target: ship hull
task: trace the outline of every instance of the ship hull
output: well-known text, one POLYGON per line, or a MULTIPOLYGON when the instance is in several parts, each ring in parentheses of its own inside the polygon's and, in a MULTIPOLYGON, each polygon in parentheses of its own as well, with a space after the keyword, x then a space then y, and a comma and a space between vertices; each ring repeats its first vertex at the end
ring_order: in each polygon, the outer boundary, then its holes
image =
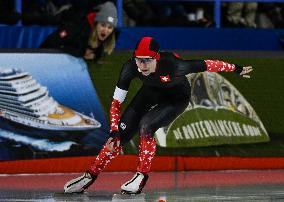
POLYGON ((47 139, 54 141, 65 141, 69 140, 79 142, 88 135, 92 133, 94 129, 90 130, 50 130, 42 128, 38 128, 32 127, 22 124, 16 122, 2 117, 0 117, 0 127, 1 129, 11 131, 11 132, 34 138, 47 139))
MULTIPOLYGON (((33 118, 27 118, 19 116, 21 115, 12 114, 8 114, 6 111, 5 115, 1 115, 4 116, 2 117, 22 125, 35 128, 40 129, 55 131, 76 131, 93 130, 93 129, 101 127, 101 125, 99 122, 95 122, 97 123, 93 125, 72 125, 74 126, 69 125, 65 126, 66 125, 53 125, 46 123, 42 123, 44 122, 39 119, 33 118)), ((81 114, 79 114, 80 116, 86 120, 88 120, 87 117, 81 114)))

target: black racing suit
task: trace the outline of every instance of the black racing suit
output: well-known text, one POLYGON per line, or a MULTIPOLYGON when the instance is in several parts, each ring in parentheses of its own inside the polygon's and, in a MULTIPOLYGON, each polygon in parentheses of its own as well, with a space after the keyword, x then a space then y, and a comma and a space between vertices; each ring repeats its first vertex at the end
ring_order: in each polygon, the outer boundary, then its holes
MULTIPOLYGON (((123 144, 124 143, 128 142, 134 135, 137 131, 141 135, 149 135, 153 136, 156 130, 171 123, 173 121, 185 110, 189 103, 191 95, 191 87, 186 77, 186 74, 207 71, 234 71, 239 72, 241 71, 241 67, 220 61, 208 60, 184 60, 179 58, 175 53, 167 52, 160 52, 160 58, 157 62, 156 71, 147 76, 143 76, 139 71, 134 58, 129 59, 123 66, 120 75, 117 85, 117 88, 127 91, 129 87, 131 80, 135 78, 138 78, 144 83, 122 115, 118 126, 117 128, 119 132, 112 127, 117 120, 111 118, 111 128, 112 133, 120 134, 119 135, 123 144), (210 69, 210 65, 216 65, 214 69, 210 69)), ((112 118, 113 113, 112 110, 114 106, 111 107, 110 114, 112 118)))

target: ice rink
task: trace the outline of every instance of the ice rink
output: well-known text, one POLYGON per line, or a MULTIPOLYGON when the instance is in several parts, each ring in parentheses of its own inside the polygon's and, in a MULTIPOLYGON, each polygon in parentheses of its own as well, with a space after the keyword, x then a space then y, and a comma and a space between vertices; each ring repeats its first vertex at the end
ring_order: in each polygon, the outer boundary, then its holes
POLYGON ((0 201, 15 201, 19 202, 34 201, 41 201, 45 202, 54 201, 97 201, 104 202, 113 201, 128 202, 132 201, 139 202, 165 202, 202 201, 264 201, 284 201, 284 170, 239 170, 235 171, 201 171, 179 172, 156 172, 150 173, 148 182, 141 195, 133 196, 128 196, 120 195, 120 185, 132 177, 133 173, 116 173, 112 172, 102 173, 94 184, 83 194, 62 194, 64 184, 69 180, 81 174, 39 174, 33 175, 29 174, 13 175, 0 175, 0 201))

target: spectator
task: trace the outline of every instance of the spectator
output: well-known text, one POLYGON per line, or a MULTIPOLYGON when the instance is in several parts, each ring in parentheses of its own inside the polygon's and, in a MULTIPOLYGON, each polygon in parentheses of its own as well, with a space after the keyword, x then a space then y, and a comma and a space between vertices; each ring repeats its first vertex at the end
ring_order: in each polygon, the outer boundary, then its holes
MULTIPOLYGON (((126 14, 130 19, 134 21, 136 26, 182 26, 186 24, 186 19, 184 16, 182 20, 180 20, 180 17, 174 16, 172 16, 173 11, 173 7, 174 6, 163 3, 157 2, 147 2, 144 0, 124 0, 123 3, 123 7, 126 14)), ((174 5, 176 4, 175 2, 174 5)))
MULTIPOLYGON (((160 23, 158 20, 158 25, 165 26, 169 25, 170 26, 187 26, 188 24, 187 14, 186 10, 181 2, 162 2, 156 1, 158 2, 148 2, 148 3, 150 6, 155 12, 160 19, 160 23)), ((158 19, 157 16, 156 19, 158 19)))
POLYGON ((259 6, 259 13, 257 21, 258 27, 263 28, 283 28, 284 26, 284 4, 282 3, 260 3, 259 6))
POLYGON ((196 18, 193 23, 189 18, 186 4, 182 3, 172 2, 148 2, 144 0, 123 0, 123 7, 126 14, 130 19, 134 21, 136 26, 210 26, 212 23, 207 20, 204 15, 204 10, 198 13, 196 18), (147 13, 147 15, 144 14, 147 13))
POLYGON ((46 2, 45 0, 39 1, 41 0, 22 0, 22 23, 25 25, 37 24, 40 25, 44 24, 44 19, 43 15, 46 15, 45 8, 46 2))
POLYGON ((149 26, 153 25, 153 19, 155 19, 156 15, 153 11, 151 7, 144 1, 146 0, 124 0, 123 2, 123 6, 124 10, 128 17, 134 21, 137 26, 149 26))
POLYGON ((198 27, 209 27, 214 25, 213 18, 213 4, 209 2, 201 3, 203 2, 184 2, 183 4, 185 8, 187 13, 187 17, 191 25, 191 26, 198 27))
POLYGON ((46 48, 59 49, 64 52, 72 55, 78 57, 83 57, 87 60, 92 60, 97 61, 101 58, 103 54, 111 54, 115 46, 115 43, 118 31, 116 30, 117 20, 117 11, 115 5, 111 2, 107 2, 99 6, 100 10, 96 13, 90 13, 85 17, 81 21, 81 19, 65 23, 61 26, 54 33, 50 34, 44 42, 40 46, 40 48, 46 48))
POLYGON ((255 23, 256 16, 257 6, 258 8, 258 3, 254 2, 232 2, 227 4, 226 20, 228 26, 241 27, 249 27, 256 28, 256 21, 255 23))
POLYGON ((98 0, 96 1, 90 0, 36 0, 21 0, 22 2, 23 11, 22 16, 22 20, 24 25, 32 25, 36 24, 41 25, 59 25, 62 21, 66 23, 66 21, 78 20, 84 17, 89 13, 94 11, 94 8, 108 1, 104 0, 98 0))

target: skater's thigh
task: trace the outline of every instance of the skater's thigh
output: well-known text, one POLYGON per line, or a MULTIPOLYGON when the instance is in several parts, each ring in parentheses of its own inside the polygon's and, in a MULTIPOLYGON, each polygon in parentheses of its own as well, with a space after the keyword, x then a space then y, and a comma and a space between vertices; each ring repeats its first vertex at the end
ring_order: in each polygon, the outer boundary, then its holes
POLYGON ((133 136, 137 133, 138 129, 138 125, 141 117, 132 107, 128 107, 123 114, 120 121, 119 128, 120 135, 121 139, 121 143, 124 144, 131 140, 133 136))
POLYGON ((131 140, 133 137, 138 131, 139 122, 144 115, 149 112, 149 111, 153 106, 157 104, 157 99, 155 95, 154 97, 154 91, 150 88, 146 86, 142 86, 142 87, 135 96, 125 110, 122 115, 120 121, 119 127, 119 131, 121 135, 121 140, 122 144, 123 144, 131 140))
POLYGON ((187 99, 182 101, 173 103, 168 102, 157 105, 157 106, 144 115, 139 123, 139 131, 140 135, 149 135, 149 134, 153 136, 156 131, 161 127, 167 126, 168 125, 176 119, 186 108, 188 106, 189 100, 188 101, 187 99))

